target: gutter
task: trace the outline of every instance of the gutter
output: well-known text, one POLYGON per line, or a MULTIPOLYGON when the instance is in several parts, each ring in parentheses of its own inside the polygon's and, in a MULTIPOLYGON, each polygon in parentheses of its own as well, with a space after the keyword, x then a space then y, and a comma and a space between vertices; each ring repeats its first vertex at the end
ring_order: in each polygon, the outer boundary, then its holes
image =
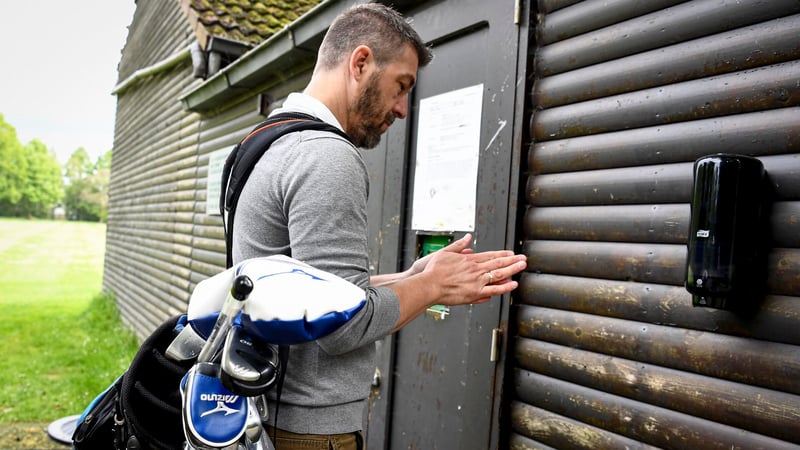
POLYGON ((139 80, 167 70, 173 67, 187 58, 191 57, 191 45, 160 61, 147 67, 136 70, 136 71, 114 87, 111 93, 113 95, 118 95, 122 93, 139 80))

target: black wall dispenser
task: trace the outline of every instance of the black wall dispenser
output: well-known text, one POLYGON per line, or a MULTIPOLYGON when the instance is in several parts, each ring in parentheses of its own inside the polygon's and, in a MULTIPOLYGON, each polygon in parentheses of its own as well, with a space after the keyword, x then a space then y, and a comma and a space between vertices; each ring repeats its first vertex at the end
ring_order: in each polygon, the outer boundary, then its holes
POLYGON ((764 223, 767 195, 765 169, 758 159, 749 156, 729 154, 713 154, 696 159, 694 166, 694 180, 689 233, 685 287, 693 296, 693 305, 732 310, 750 310, 762 298, 766 264, 763 259, 767 227, 764 223))

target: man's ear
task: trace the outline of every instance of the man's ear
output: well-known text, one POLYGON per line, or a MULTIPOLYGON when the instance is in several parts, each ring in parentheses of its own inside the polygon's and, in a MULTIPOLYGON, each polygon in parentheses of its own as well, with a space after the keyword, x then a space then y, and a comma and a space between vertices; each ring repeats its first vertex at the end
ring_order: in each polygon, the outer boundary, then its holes
POLYGON ((368 66, 374 63, 373 53, 369 47, 365 45, 361 45, 354 49, 351 53, 349 61, 349 70, 351 77, 357 81, 360 81, 366 74, 368 66))

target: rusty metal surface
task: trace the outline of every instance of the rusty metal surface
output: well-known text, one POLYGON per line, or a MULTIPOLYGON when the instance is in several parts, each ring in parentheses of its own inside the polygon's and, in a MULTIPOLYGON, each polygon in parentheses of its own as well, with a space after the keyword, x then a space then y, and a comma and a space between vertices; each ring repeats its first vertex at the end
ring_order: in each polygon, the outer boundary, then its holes
MULTIPOLYGON (((554 447, 549 446, 539 443, 528 437, 513 431, 509 433, 509 450, 554 450, 554 447)), ((518 424, 528 424, 527 417, 518 415, 515 417, 513 414, 510 419, 518 424)), ((512 413, 516 412, 519 413, 522 411, 516 408, 512 413)), ((524 407, 523 405, 517 403, 517 406, 524 407)))
MULTIPOLYGON (((517 369, 515 373, 515 386, 518 397, 533 407, 537 407, 559 416, 571 418, 581 424, 587 424, 628 439, 639 441, 627 447, 639 448, 643 443, 665 449, 758 449, 771 450, 796 449, 798 445, 755 433, 744 433, 739 429, 653 405, 632 400, 536 373, 517 369)), ((586 441, 595 438, 597 431, 583 427, 572 429, 570 440, 586 441)), ((599 445, 594 448, 626 448, 614 445, 599 445)), ((540 416, 535 422, 547 424, 551 421, 540 416)), ((564 430, 559 430, 558 437, 566 440, 564 430)), ((574 448, 566 445, 559 448, 574 448)))
POLYGON ((800 202, 796 201, 790 202, 777 202, 772 206, 771 231, 771 239, 775 246, 795 248, 800 248, 800 217, 800 202))
POLYGON ((620 167, 633 167, 691 161, 705 155, 722 152, 761 156, 796 153, 800 152, 800 107, 791 107, 655 126, 599 134, 536 142, 529 153, 528 168, 530 172, 536 174, 620 167))
MULTIPOLYGON (((767 270, 767 290, 772 293, 785 295, 800 296, 800 249, 792 248, 773 248, 768 255, 767 270)), ((800 304, 796 306, 800 309, 800 304)))
POLYGON ((530 98, 528 172, 525 186, 527 210, 522 219, 522 250, 528 257, 528 272, 520 277, 515 313, 517 331, 515 390, 511 411, 513 448, 766 448, 800 448, 796 422, 800 412, 800 326, 800 108, 800 1, 695 0, 664 8, 622 0, 607 2, 589 0, 553 10, 540 9, 532 69, 535 75, 530 98), (765 164, 771 191, 767 288, 763 298, 753 298, 749 315, 692 306, 691 295, 683 288, 693 163, 700 156, 723 152, 756 156, 765 164))
POLYGON ((690 293, 682 286, 657 284, 623 280, 611 280, 560 275, 525 273, 520 280, 518 303, 608 317, 717 333, 795 345, 800 345, 800 329, 797 325, 800 321, 800 298, 794 296, 768 295, 761 299, 752 297, 751 302, 759 307, 758 314, 753 317, 744 316, 728 311, 693 307, 690 293))
POLYGON ((616 280, 627 280, 651 283, 682 285, 685 273, 686 245, 618 243, 606 242, 561 241, 532 240, 523 242, 523 251, 528 257, 528 271, 535 272, 616 280))
MULTIPOLYGON (((784 155, 761 159, 767 172, 768 179, 773 187, 775 200, 780 201, 789 201, 800 200, 800 152, 796 152, 792 154, 784 155)), ((796 230, 796 228, 790 227, 788 231, 796 230)))
MULTIPOLYGON (((523 242, 522 250, 528 257, 528 271, 533 272, 613 280, 623 280, 679 286, 683 285, 687 250, 685 245, 574 241, 528 240, 523 242)), ((792 248, 773 248, 768 251, 766 264, 768 273, 766 283, 767 293, 779 295, 800 296, 800 249, 792 248)))
POLYGON ((583 1, 543 16, 543 20, 537 30, 539 45, 545 45, 591 31, 686 1, 686 0, 617 0, 613 1, 583 1))
POLYGON ((692 120, 779 108, 787 108, 800 105, 800 87, 797 83, 800 73, 800 59, 766 67, 762 67, 646 89, 638 91, 537 111, 532 120, 532 133, 536 141, 556 139, 692 120))
POLYGON ((800 12, 800 2, 793 0, 749 1, 727 0, 697 0, 687 2, 594 31, 583 34, 539 48, 535 56, 537 76, 543 77, 650 50, 712 34, 718 33, 780 17, 788 16, 800 12))
POLYGON ((699 374, 719 379, 757 386, 793 394, 800 394, 800 385, 796 382, 800 377, 800 346, 771 342, 767 343, 752 339, 640 322, 533 306, 521 305, 518 312, 519 336, 567 346, 584 350, 699 374))
MULTIPOLYGON (((628 167, 535 175, 529 176, 526 188, 526 201, 533 206, 575 206, 643 204, 689 203, 693 178, 693 161, 681 163, 648 166, 628 167)), ((768 173, 768 179, 773 191, 773 201, 800 200, 800 153, 759 157, 768 173)))
POLYGON ((793 60, 800 57, 800 40, 796 39, 800 31, 800 15, 795 15, 725 32, 593 65, 537 80, 534 89, 534 100, 540 108, 545 108, 628 92, 705 77, 760 67, 793 60))
POLYGON ((800 444, 800 434, 796 433, 797 419, 800 414, 800 396, 790 395, 776 391, 674 370, 656 365, 609 356, 530 339, 518 339, 515 344, 515 355, 522 369, 644 403, 669 409, 722 424, 800 444))
MULTIPOLYGON (((538 239, 546 240, 599 241, 669 244, 686 244, 690 210, 687 203, 673 204, 609 205, 533 207, 528 209, 523 219, 523 231, 526 236, 534 236, 538 239)), ((774 247, 800 248, 800 233, 796 232, 800 224, 800 201, 781 201, 771 205, 770 240, 774 247)))
POLYGON ((612 169, 537 175, 529 178, 527 188, 527 201, 534 206, 569 206, 631 204, 655 204, 689 202, 691 192, 693 162, 642 167, 628 167, 612 169))
POLYGON ((538 11, 541 13, 546 13, 553 12, 577 3, 579 3, 583 0, 538 0, 538 11))
MULTIPOLYGON (((526 449, 547 449, 554 448, 576 450, 616 449, 649 450, 657 448, 605 430, 604 427, 593 426, 583 422, 550 412, 547 410, 519 402, 514 402, 511 406, 511 423, 514 430, 551 445, 541 445, 536 441, 532 442, 532 447, 520 447, 526 449)), ((520 440, 520 444, 528 444, 520 440)))
POLYGON ((688 204, 653 204, 647 205, 590 206, 564 207, 543 207, 529 208, 524 218, 524 232, 526 236, 534 236, 538 239, 550 240, 600 241, 623 242, 645 242, 667 244, 684 244, 687 240, 690 208, 688 204))

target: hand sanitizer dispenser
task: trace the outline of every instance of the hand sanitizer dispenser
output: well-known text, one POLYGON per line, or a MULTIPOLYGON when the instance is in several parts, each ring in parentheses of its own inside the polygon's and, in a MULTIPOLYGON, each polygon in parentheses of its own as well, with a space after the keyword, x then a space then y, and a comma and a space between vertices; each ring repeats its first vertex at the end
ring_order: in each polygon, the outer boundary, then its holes
POLYGON ((688 240, 688 251, 685 287, 693 296, 693 305, 732 310, 748 309, 759 300, 762 293, 765 274, 765 263, 762 258, 766 230, 763 223, 766 177, 762 163, 754 157, 729 154, 714 154, 695 160, 693 193, 691 204, 691 219, 688 240))

